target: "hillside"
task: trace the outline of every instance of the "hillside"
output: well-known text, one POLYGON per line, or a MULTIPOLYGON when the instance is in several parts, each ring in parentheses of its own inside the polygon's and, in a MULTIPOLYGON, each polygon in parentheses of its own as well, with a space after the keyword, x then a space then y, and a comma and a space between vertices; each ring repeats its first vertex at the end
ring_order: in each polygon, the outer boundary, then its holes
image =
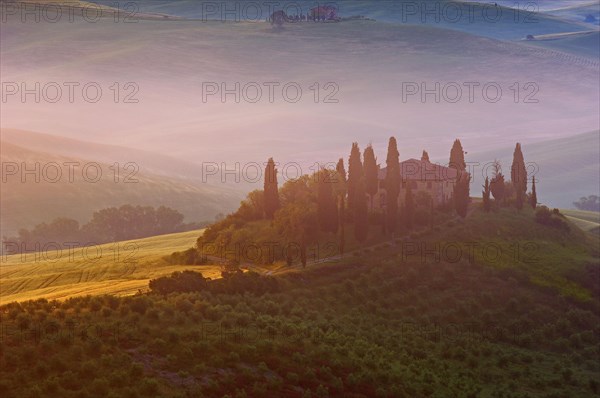
MULTIPOLYGON (((20 254, 2 257, 0 269, 0 305, 13 301, 35 300, 40 298, 61 300, 90 294, 132 295, 141 290, 147 290, 149 280, 188 268, 190 266, 171 264, 163 259, 176 251, 183 251, 193 246, 201 231, 189 232, 158 236, 150 238, 99 245, 82 248, 65 249, 61 251, 48 250, 37 253, 20 254)), ((205 277, 220 277, 220 266, 203 265, 200 270, 205 277)))
POLYGON ((71 158, 92 160, 106 164, 135 162, 142 171, 157 175, 182 179, 187 179, 197 182, 202 182, 202 170, 201 165, 195 164, 189 160, 177 158, 160 153, 145 151, 139 149, 69 138, 62 136, 15 129, 1 128, 0 133, 1 141, 34 151, 47 153, 71 158))
POLYGON ((600 56, 600 31, 594 29, 593 31, 577 32, 565 34, 556 34, 535 36, 533 40, 528 40, 526 44, 555 50, 580 56, 586 57, 592 60, 597 61, 600 56))
POLYGON ((212 220, 216 214, 229 211, 239 203, 239 193, 230 189, 202 183, 198 181, 167 177, 142 171, 127 158, 114 161, 120 165, 117 171, 113 163, 107 164, 88 158, 77 158, 32 150, 2 141, 0 158, 5 166, 10 163, 15 167, 12 171, 4 170, 2 189, 0 236, 11 236, 20 228, 29 228, 40 223, 51 221, 57 217, 69 217, 84 223, 90 220, 93 212, 108 207, 120 206, 125 204, 158 206, 165 205, 181 212, 187 222, 212 220), (35 171, 26 175, 26 169, 35 171))
MULTIPOLYGON (((540 12, 531 12, 524 4, 520 5, 520 14, 516 14, 511 7, 516 3, 504 4, 498 1, 499 7, 492 7, 487 2, 475 2, 467 7, 462 1, 446 0, 426 0, 415 3, 409 0, 390 0, 378 1, 375 6, 373 2, 362 0, 340 0, 334 3, 342 17, 363 16, 387 23, 425 25, 467 32, 498 39, 517 40, 528 34, 535 34, 567 32, 583 29, 577 21, 560 18, 540 12), (434 10, 424 21, 421 13, 423 9, 434 10), (461 10, 460 18, 457 10, 461 10), (494 29, 489 29, 492 23, 494 29)), ((262 18, 256 18, 254 13, 244 13, 242 8, 232 0, 219 2, 214 12, 197 6, 193 0, 186 0, 174 2, 154 0, 139 2, 140 12, 166 14, 194 20, 217 20, 222 18, 221 9, 238 10, 236 14, 229 14, 229 21, 240 19, 257 19, 260 23, 267 18, 269 9, 265 6, 260 8, 262 18)), ((316 4, 310 0, 294 1, 294 7, 288 7, 289 14, 299 10, 306 14, 316 4)), ((98 4, 111 5, 110 0, 93 0, 98 4)), ((284 8, 287 4, 281 3, 278 8, 284 8)))
MULTIPOLYGON (((498 269, 511 269, 520 273, 535 284, 548 287, 564 295, 587 300, 596 293, 581 275, 589 264, 597 264, 598 249, 596 237, 585 234, 596 213, 571 211, 566 213, 572 221, 572 232, 566 233, 534 223, 532 210, 526 207, 520 214, 509 208, 487 214, 479 209, 479 204, 472 204, 472 213, 464 223, 459 220, 443 221, 432 230, 427 227, 420 228, 393 242, 381 235, 377 226, 372 226, 369 241, 361 247, 350 234, 347 239, 345 259, 340 257, 339 246, 327 235, 324 240, 310 249, 309 268, 314 269, 326 268, 332 264, 366 258, 377 259, 384 262, 395 260, 413 262, 448 262, 456 247, 460 248, 459 259, 498 269), (438 248, 437 254, 427 253, 426 247, 438 248)), ((82 249, 43 252, 37 256, 32 254, 4 256, 0 276, 2 287, 0 302, 41 298, 63 298, 80 295, 85 292, 93 294, 133 294, 139 289, 145 291, 149 279, 183 269, 185 265, 170 265, 162 257, 195 246, 200 231, 183 232, 132 241, 120 242, 82 249)), ((288 266, 282 261, 272 264, 243 264, 252 270, 267 275, 282 275, 304 271, 300 264, 288 266)), ((214 277, 220 275, 220 267, 208 265, 197 268, 205 276, 214 277)), ((229 247, 227 253, 238 255, 240 248, 229 247)), ((255 236, 251 242, 261 247, 261 236, 255 236)), ((237 234, 243 235, 249 232, 239 227, 237 234)), ((256 231, 256 226, 248 225, 248 231, 256 231)), ((215 242, 205 242, 210 249, 215 242)), ((218 253, 206 251, 210 257, 218 253)))
POLYGON ((475 212, 464 224, 449 224, 431 233, 423 232, 413 238, 431 243, 457 240, 496 243, 500 245, 535 242, 540 250, 515 259, 513 252, 504 252, 501 261, 490 262, 478 256, 473 262, 464 257, 456 262, 445 256, 437 262, 433 256, 422 262, 420 255, 398 256, 399 247, 388 245, 343 260, 289 271, 273 279, 250 275, 210 282, 210 289, 164 296, 155 294, 121 298, 106 296, 78 298, 61 302, 41 300, 1 307, 5 324, 13 332, 2 344, 0 388, 6 398, 34 394, 41 396, 105 396, 109 388, 118 396, 287 397, 421 397, 428 396, 477 397, 591 397, 600 394, 597 372, 599 306, 598 253, 589 253, 594 242, 586 242, 582 232, 574 230, 567 234, 534 224, 530 212, 519 213, 507 209, 499 214, 475 212), (39 325, 43 331, 32 341, 28 333, 39 325), (45 375, 45 381, 36 384, 34 375, 45 375), (544 275, 550 283, 539 283, 544 275))
POLYGON ((600 25, 600 4, 597 2, 584 2, 584 4, 573 4, 570 2, 563 7, 548 11, 549 14, 574 21, 587 23, 591 25, 600 25), (592 19, 588 16, 594 17, 592 19))

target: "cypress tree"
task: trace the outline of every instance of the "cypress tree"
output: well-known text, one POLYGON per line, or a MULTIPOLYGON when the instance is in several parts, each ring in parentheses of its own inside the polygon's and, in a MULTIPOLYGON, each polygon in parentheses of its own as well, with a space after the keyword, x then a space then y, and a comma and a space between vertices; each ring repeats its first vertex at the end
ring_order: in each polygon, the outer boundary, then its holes
POLYGON ((275 212, 279 209, 280 205, 279 195, 278 191, 277 170, 274 163, 273 158, 270 158, 267 163, 265 170, 264 191, 264 209, 266 218, 273 220, 275 212))
POLYGON ((482 193, 483 199, 483 208, 485 212, 489 212, 491 207, 490 199, 490 195, 491 191, 490 190, 489 179, 490 178, 486 177, 485 184, 483 187, 484 189, 482 193))
POLYGON ((338 227, 338 211, 336 202, 336 198, 333 191, 333 184, 335 181, 334 177, 329 170, 324 169, 319 172, 317 185, 317 210, 321 232, 326 232, 337 233, 338 227))
POLYGON ((355 141, 352 145, 351 153, 349 159, 349 163, 347 183, 347 205, 350 215, 353 216, 354 215, 357 186, 363 174, 363 168, 362 164, 360 151, 357 143, 355 141))
POLYGON ((390 137, 388 147, 386 162, 386 169, 385 186, 387 198, 386 199, 386 215, 388 226, 387 230, 393 234, 396 232, 398 215, 398 199, 400 192, 400 170, 399 153, 397 147, 397 143, 395 137, 390 137))
POLYGON ((465 219, 468 210, 469 200, 469 183, 470 177, 468 173, 462 172, 457 182, 454 186, 454 194, 453 194, 456 213, 465 219))
POLYGON ((371 145, 368 145, 364 152, 364 170, 365 176, 366 192, 370 198, 370 211, 373 211, 373 196, 377 193, 379 184, 378 177, 378 172, 377 161, 375 156, 374 151, 371 145))
POLYGON ((366 189, 365 191, 366 185, 364 176, 361 176, 356 186, 355 198, 354 221, 354 232, 356 240, 362 245, 367 239, 369 226, 368 221, 368 211, 366 189))
POLYGON ((532 182, 532 190, 530 198, 530 203, 531 207, 535 210, 537 206, 538 200, 537 202, 537 197, 535 181, 535 177, 534 175, 532 182))
POLYGON ((453 144, 450 155, 449 163, 449 167, 454 168, 460 172, 466 171, 466 165, 464 157, 464 152, 463 148, 459 139, 456 139, 453 144))
POLYGON ((345 207, 346 185, 346 172, 344 166, 343 158, 340 158, 337 164, 336 169, 339 178, 338 182, 339 204, 339 213, 338 217, 339 221, 339 246, 340 254, 343 258, 345 246, 345 207))
POLYGON ((516 206, 519 210, 522 209, 524 200, 526 194, 527 188, 527 173, 524 160, 523 154, 521 148, 521 144, 517 142, 513 155, 513 162, 511 168, 511 181, 515 190, 516 198, 516 206))
POLYGON ((490 190, 494 198, 496 204, 499 205, 504 197, 505 187, 505 182, 504 177, 501 171, 501 166, 499 161, 495 160, 493 164, 493 177, 490 183, 490 190))

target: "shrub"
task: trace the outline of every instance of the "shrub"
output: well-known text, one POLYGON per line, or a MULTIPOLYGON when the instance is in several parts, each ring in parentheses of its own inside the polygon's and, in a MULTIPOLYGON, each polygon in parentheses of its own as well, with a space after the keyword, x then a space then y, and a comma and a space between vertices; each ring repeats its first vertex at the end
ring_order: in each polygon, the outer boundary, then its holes
POLYGON ((552 212, 545 206, 541 206, 536 210, 535 217, 535 221, 540 224, 566 231, 569 231, 569 226, 565 220, 564 221, 564 216, 560 213, 558 209, 554 209, 552 212))
POLYGON ((207 280, 199 273, 187 270, 182 272, 175 272, 169 276, 162 277, 149 281, 149 289, 153 292, 165 295, 174 292, 195 292, 205 290, 207 280))

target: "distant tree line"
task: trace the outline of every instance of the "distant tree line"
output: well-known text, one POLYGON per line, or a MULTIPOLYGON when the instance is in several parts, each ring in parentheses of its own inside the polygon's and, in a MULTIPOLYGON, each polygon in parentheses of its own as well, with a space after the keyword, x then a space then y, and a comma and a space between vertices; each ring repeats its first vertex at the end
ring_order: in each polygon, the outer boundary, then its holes
POLYGON ((77 220, 62 217, 56 219, 49 223, 41 223, 30 229, 20 229, 17 236, 3 238, 3 253, 8 254, 43 250, 51 244, 53 249, 58 245, 65 248, 74 246, 85 246, 141 238, 202 228, 206 224, 196 223, 183 223, 184 216, 176 210, 163 206, 156 208, 149 206, 144 206, 122 205, 124 206, 106 208, 93 213, 92 219, 81 227, 77 220))
POLYGON ((572 203, 577 209, 587 211, 591 211, 600 212, 600 197, 597 195, 590 195, 587 197, 582 197, 577 201, 572 203))

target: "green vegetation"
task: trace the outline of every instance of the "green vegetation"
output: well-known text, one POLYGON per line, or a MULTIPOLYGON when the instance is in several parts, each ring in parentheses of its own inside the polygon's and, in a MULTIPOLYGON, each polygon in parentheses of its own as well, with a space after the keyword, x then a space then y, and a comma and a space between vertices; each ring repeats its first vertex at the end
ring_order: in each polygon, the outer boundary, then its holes
POLYGON ((586 241, 586 235, 574 228, 568 232, 533 222, 533 210, 526 207, 520 212, 509 207, 493 211, 476 210, 463 222, 453 220, 437 231, 418 231, 413 241, 382 243, 345 259, 306 267, 287 267, 274 277, 238 272, 210 282, 190 271, 159 278, 157 293, 120 298, 108 296, 74 298, 62 302, 39 300, 0 307, 5 332, 0 351, 0 389, 4 397, 52 396, 73 397, 115 396, 208 397, 327 397, 340 396, 363 397, 586 397, 599 396, 600 300, 598 252, 592 252, 597 241, 586 241), (459 236, 461 242, 493 243, 503 249, 500 257, 493 261, 477 249, 472 259, 465 254, 459 261, 449 254, 421 256, 410 243, 442 244, 455 241, 459 236), (535 249, 515 250, 514 243, 532 242, 535 249))

